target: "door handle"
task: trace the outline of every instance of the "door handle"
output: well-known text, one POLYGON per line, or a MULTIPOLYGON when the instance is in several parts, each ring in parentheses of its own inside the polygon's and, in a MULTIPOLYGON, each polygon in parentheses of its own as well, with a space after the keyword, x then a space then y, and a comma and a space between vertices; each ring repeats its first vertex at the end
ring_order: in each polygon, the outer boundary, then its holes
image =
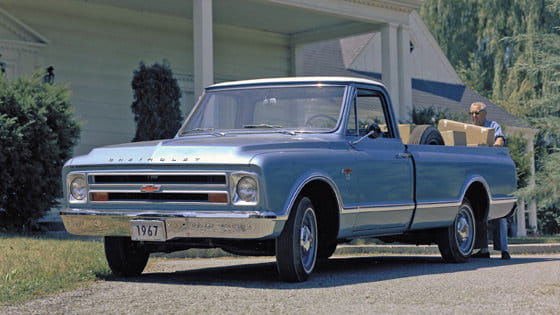
POLYGON ((411 153, 399 153, 395 155, 395 158, 400 159, 410 158, 411 157, 411 153))

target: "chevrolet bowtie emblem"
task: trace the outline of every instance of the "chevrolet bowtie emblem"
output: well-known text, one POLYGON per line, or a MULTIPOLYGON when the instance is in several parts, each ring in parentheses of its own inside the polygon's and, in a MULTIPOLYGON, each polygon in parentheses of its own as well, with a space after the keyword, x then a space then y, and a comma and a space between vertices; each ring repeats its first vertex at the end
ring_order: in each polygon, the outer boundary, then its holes
POLYGON ((161 190, 161 185, 145 185, 140 188, 141 193, 142 192, 160 192, 161 190))

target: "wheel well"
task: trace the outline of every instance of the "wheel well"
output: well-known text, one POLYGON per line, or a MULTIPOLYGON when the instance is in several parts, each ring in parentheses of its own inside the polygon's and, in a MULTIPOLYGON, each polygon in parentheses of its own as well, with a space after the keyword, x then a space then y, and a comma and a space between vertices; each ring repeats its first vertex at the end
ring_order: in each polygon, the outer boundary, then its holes
POLYGON ((301 194, 310 198, 316 210, 319 234, 319 248, 324 244, 332 244, 332 242, 336 242, 339 230, 339 215, 338 202, 335 193, 330 185, 323 181, 316 180, 307 184, 302 190, 301 194))
POLYGON ((487 223, 486 222, 488 216, 489 208, 489 203, 488 194, 483 184, 479 182, 474 182, 468 189, 464 197, 469 200, 473 209, 475 215, 476 225, 476 241, 475 248, 480 248, 480 241, 488 236, 482 234, 488 233, 484 227, 487 223))

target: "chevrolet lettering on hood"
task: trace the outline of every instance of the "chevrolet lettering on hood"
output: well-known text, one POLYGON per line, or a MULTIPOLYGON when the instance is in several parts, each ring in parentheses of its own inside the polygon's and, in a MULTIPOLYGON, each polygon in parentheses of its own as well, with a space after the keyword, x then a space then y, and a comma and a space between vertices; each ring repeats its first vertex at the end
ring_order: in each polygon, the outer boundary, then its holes
MULTIPOLYGON (((506 148, 493 148, 484 143, 456 145, 447 139, 479 139, 466 131, 440 130, 430 125, 399 124, 386 89, 381 83, 361 78, 339 77, 293 77, 219 83, 206 88, 174 138, 105 146, 69 160, 63 168, 64 204, 60 214, 68 231, 73 234, 104 236, 106 258, 113 273, 119 276, 137 276, 142 272, 151 253, 180 251, 192 248, 220 248, 233 254, 255 256, 276 256, 277 271, 281 279, 292 282, 305 281, 312 273, 318 259, 326 259, 335 252, 337 245, 354 239, 372 237, 413 244, 437 244, 445 262, 466 262, 486 237, 486 222, 510 216, 517 200, 511 195, 516 189, 515 166, 506 148)), ((399 113, 407 108, 400 104, 399 113)))
POLYGON ((173 156, 171 157, 167 157, 161 156, 163 157, 142 157, 136 158, 132 157, 126 158, 110 158, 109 157, 108 162, 196 162, 200 161, 200 157, 177 157, 173 156))

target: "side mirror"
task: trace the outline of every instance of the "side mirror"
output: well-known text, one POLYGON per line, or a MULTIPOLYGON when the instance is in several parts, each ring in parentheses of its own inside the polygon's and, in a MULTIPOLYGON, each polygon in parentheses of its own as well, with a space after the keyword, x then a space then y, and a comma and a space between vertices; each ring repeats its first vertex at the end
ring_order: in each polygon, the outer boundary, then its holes
POLYGON ((367 137, 374 139, 378 137, 382 134, 382 132, 380 128, 377 124, 374 123, 369 126, 368 126, 366 134, 359 139, 350 143, 351 146, 355 146, 366 138, 369 138, 367 137))
POLYGON ((374 139, 378 137, 382 134, 382 132, 378 124, 372 123, 372 124, 368 126, 366 133, 370 139, 371 138, 374 139))

